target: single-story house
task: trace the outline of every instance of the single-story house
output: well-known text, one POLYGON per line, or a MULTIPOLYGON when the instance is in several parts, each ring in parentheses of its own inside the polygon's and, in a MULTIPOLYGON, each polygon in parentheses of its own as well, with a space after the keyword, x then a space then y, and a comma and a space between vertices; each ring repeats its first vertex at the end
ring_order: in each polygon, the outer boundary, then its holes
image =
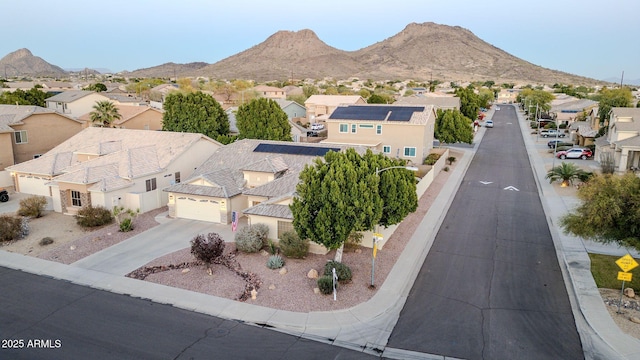
POLYGON ((101 206, 110 209, 117 205, 144 212, 164 206, 168 201, 167 195, 162 189, 190 177, 195 169, 222 145, 202 134, 159 131, 88 127, 69 139, 36 159, 8 167, 12 177, 16 192, 50 197, 55 211, 67 214, 76 214, 79 209, 86 205, 101 206))

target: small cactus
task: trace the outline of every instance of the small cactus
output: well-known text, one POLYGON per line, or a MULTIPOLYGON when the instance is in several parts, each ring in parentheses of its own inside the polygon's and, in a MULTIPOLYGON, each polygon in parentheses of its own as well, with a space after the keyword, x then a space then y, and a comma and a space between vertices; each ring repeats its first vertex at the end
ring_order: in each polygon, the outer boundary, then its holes
POLYGON ((284 261, 281 256, 277 255, 271 255, 268 259, 267 263, 267 267, 270 269, 278 269, 283 267, 284 265, 284 261))

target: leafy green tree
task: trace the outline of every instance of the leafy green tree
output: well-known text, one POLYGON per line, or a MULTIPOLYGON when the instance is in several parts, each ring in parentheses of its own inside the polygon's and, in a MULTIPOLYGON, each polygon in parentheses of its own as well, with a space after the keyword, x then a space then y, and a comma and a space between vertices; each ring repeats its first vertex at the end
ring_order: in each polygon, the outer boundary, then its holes
POLYGON ((587 172, 577 167, 574 163, 562 162, 561 164, 552 168, 546 175, 546 179, 548 179, 551 183, 555 181, 561 181, 563 187, 565 187, 573 184, 573 181, 578 180, 584 180, 589 176, 587 172))
POLYGON ((295 229, 301 238, 307 238, 332 250, 340 248, 353 231, 372 230, 376 224, 388 226, 399 222, 409 213, 417 209, 417 199, 413 174, 405 169, 390 169, 376 174, 376 169, 380 170, 392 166, 401 166, 405 164, 403 160, 391 159, 379 154, 375 155, 369 151, 363 157, 353 149, 348 149, 345 153, 329 152, 322 158, 318 158, 313 165, 307 165, 300 175, 300 181, 296 190, 297 196, 290 206, 294 218, 293 223, 295 229))
POLYGON ((302 89, 303 91, 304 96, 307 98, 311 97, 313 95, 319 94, 319 90, 315 85, 307 84, 309 85, 304 85, 302 89))
POLYGON ((93 107, 94 110, 90 113, 90 119, 93 124, 102 127, 110 127, 114 120, 122 119, 116 106, 110 101, 106 100, 96 102, 93 107))
POLYGON ((473 120, 477 118, 480 108, 480 97, 470 88, 457 88, 455 91, 455 95, 460 98, 460 112, 466 117, 473 120))
POLYGON ((220 135, 227 135, 229 132, 229 121, 226 113, 218 102, 210 96, 199 91, 185 94, 181 92, 173 92, 167 95, 164 104, 165 113, 163 115, 163 130, 168 131, 198 133, 203 134, 215 140, 220 135))
POLYGON ((601 124, 610 119, 609 118, 611 109, 615 107, 631 107, 632 105, 633 97, 630 88, 626 87, 615 89, 609 89, 605 88, 600 91, 599 96, 599 103, 598 114, 601 124))
POLYGON ((251 101, 239 107, 236 114, 236 122, 239 132, 238 138, 260 139, 286 141, 292 141, 291 130, 291 125, 289 124, 287 115, 274 100, 263 98, 259 98, 251 101))
POLYGON ((485 88, 481 88, 478 93, 479 104, 481 108, 489 108, 490 104, 496 99, 495 93, 493 90, 485 88))
POLYGON ((102 83, 94 83, 89 85, 83 89, 89 91, 102 92, 107 91, 107 87, 102 83))
MULTIPOLYGON (((538 112, 549 112, 551 108, 551 102, 555 97, 553 94, 543 90, 537 90, 529 88, 524 88, 520 93, 517 98, 517 102, 522 102, 527 105, 538 106, 538 112)), ((525 109, 526 112, 530 109, 525 109)))
POLYGON ((577 194, 582 203, 571 212, 561 218, 561 225, 566 233, 604 243, 613 243, 624 246, 630 246, 640 251, 640 178, 631 173, 622 176, 610 175, 595 175, 583 186, 579 189, 577 194))
POLYGON ((37 106, 44 107, 46 98, 52 96, 52 94, 48 94, 40 90, 41 86, 37 85, 31 89, 27 91, 21 89, 17 89, 12 92, 4 92, 0 93, 0 104, 25 105, 32 105, 37 106))
POLYGON ((438 109, 435 127, 434 135, 440 142, 449 144, 461 142, 471 144, 473 141, 473 129, 471 120, 463 115, 461 112, 455 109, 448 109, 446 110, 438 109))

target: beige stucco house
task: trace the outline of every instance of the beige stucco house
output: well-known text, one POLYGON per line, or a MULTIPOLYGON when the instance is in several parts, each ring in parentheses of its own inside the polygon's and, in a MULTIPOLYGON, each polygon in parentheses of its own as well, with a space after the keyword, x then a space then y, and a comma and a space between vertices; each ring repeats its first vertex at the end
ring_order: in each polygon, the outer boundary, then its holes
POLYGON ((251 89, 251 91, 255 92, 259 97, 271 99, 285 99, 286 95, 285 90, 280 88, 264 85, 259 85, 251 89))
POLYGON ((55 211, 67 214, 76 214, 79 209, 86 205, 101 206, 109 209, 119 206, 144 212, 166 205, 168 201, 167 194, 162 189, 191 176, 194 170, 208 158, 221 144, 201 134, 89 127, 54 148, 39 158, 9 167, 17 192, 50 197, 55 211))
POLYGON ((438 96, 430 95, 424 96, 416 96, 402 97, 397 100, 393 105, 433 105, 436 109, 449 110, 460 110, 460 98, 452 95, 442 95, 438 96))
MULTIPOLYGON (((163 111, 149 106, 116 105, 115 106, 122 118, 114 120, 111 127, 127 129, 148 130, 162 130, 162 125, 163 111)), ((91 112, 78 117, 80 118, 78 119, 84 121, 87 127, 92 126, 91 119, 91 112)))
POLYGON ((304 104, 306 109, 306 116, 308 121, 318 121, 323 120, 330 116, 338 106, 345 105, 366 104, 366 101, 361 96, 355 95, 313 95, 307 99, 304 104))
POLYGON ((82 130, 83 122, 58 113, 52 110, 37 106, 15 105, 0 105, 0 170, 12 165, 36 158, 45 153, 82 130))
POLYGON ((617 107, 611 109, 609 121, 608 130, 606 135, 596 139, 596 159, 600 159, 601 154, 607 152, 612 152, 617 173, 624 173, 633 168, 636 169, 640 168, 640 108, 625 108, 617 107))
POLYGON ((509 104, 516 103, 518 95, 520 94, 520 90, 518 89, 502 89, 498 92, 496 102, 498 104, 509 104))
MULTIPOLYGON (((283 232, 291 230, 293 218, 289 208, 299 179, 299 174, 305 165, 312 163, 318 156, 322 156, 329 151, 341 151, 346 147, 264 140, 244 139, 224 146, 215 151, 208 160, 196 169, 192 177, 165 189, 168 194, 169 216, 226 224, 232 223, 232 212, 248 218, 248 224, 262 223, 269 227, 269 238, 278 240, 283 232)), ((324 253, 327 249, 312 243, 310 251, 324 253)))
POLYGON ((406 159, 413 164, 421 164, 433 147, 436 112, 434 105, 417 105, 411 106, 371 104, 367 105, 354 105, 338 107, 326 121, 328 138, 320 143, 327 145, 361 146, 381 152, 390 157, 406 159))
POLYGON ((97 92, 81 90, 69 90, 45 99, 47 108, 72 117, 77 118, 93 110, 94 103, 101 101, 110 101, 109 98, 97 92))

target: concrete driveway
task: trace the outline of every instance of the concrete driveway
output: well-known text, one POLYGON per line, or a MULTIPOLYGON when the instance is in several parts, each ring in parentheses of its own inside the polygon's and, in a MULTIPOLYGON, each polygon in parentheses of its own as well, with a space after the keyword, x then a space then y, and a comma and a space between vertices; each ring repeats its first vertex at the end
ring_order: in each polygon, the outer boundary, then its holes
MULTIPOLYGON (((164 217, 161 224, 133 237, 94 254, 77 261, 71 265, 81 268, 93 270, 115 275, 125 275, 157 258, 190 246, 190 240, 197 235, 212 232, 218 233, 227 242, 233 241, 234 235, 231 231, 231 225, 217 224, 193 220, 179 219, 168 219, 164 217)), ((244 222, 240 222, 238 227, 244 226, 244 222)))

